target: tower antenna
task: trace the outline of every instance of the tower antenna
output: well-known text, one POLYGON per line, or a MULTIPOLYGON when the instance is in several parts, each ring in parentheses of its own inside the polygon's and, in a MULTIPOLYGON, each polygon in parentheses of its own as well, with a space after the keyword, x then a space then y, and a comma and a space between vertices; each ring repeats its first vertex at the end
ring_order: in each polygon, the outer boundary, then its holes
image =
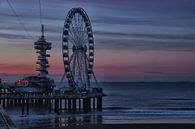
POLYGON ((42 36, 44 39, 44 24, 42 24, 42 36))

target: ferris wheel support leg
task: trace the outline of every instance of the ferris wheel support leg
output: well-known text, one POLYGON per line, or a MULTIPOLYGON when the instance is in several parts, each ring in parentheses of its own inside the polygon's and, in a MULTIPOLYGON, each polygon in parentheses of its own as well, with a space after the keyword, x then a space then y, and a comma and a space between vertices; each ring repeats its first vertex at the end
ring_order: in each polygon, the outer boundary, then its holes
POLYGON ((66 74, 65 75, 65 71, 61 79, 60 83, 62 83, 64 79, 66 74))
POLYGON ((98 83, 95 75, 93 71, 92 72, 93 76, 96 83, 97 84, 98 83))

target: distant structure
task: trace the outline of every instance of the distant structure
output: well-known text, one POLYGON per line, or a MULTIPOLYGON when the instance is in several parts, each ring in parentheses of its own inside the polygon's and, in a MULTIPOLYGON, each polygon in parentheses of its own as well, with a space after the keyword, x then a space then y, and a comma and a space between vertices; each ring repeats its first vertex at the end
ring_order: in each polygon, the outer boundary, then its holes
POLYGON ((50 90, 46 92, 51 92, 53 89, 54 85, 54 81, 51 79, 47 77, 48 73, 47 67, 48 68, 49 68, 48 59, 46 58, 51 56, 48 53, 47 55, 47 50, 51 50, 52 46, 52 43, 51 42, 47 42, 45 39, 44 32, 44 25, 42 25, 42 34, 40 38, 34 43, 34 46, 35 50, 38 50, 35 52, 39 54, 38 59, 38 61, 36 62, 39 66, 39 68, 35 71, 38 71, 39 72, 37 77, 35 77, 37 81, 37 83, 40 87, 45 88, 48 90, 50 90))
POLYGON ((42 25, 42 36, 34 43, 34 47, 37 51, 35 52, 39 54, 37 63, 39 66, 39 68, 35 71, 39 71, 39 72, 38 76, 43 79, 45 79, 47 77, 48 73, 48 72, 47 68, 49 67, 48 62, 47 56, 48 57, 50 57, 50 55, 46 53, 48 51, 46 50, 51 50, 52 46, 51 48, 51 42, 47 42, 44 37, 44 25, 42 25))
POLYGON ((105 95, 102 88, 98 87, 91 86, 91 82, 92 76, 97 83, 95 75, 93 71, 94 59, 94 40, 92 28, 90 20, 87 14, 83 8, 72 8, 68 13, 65 20, 62 39, 62 46, 63 60, 65 72, 61 82, 63 82, 63 79, 66 77, 68 81, 68 88, 61 92, 63 96, 69 96, 69 100, 68 104, 70 109, 72 108, 75 112, 77 107, 81 107, 81 105, 83 105, 83 110, 86 111, 91 111, 97 109, 97 111, 101 111, 102 109, 102 97, 105 96, 105 95), (82 103, 81 102, 82 99, 82 103))
POLYGON ((72 8, 69 12, 65 20, 63 31, 62 42, 62 52, 63 56, 64 68, 65 72, 62 78, 62 83, 65 76, 68 81, 68 85, 65 84, 63 88, 59 88, 54 89, 54 81, 47 76, 48 72, 47 68, 49 67, 47 57, 51 56, 46 52, 52 48, 51 43, 46 41, 44 35, 44 27, 42 24, 42 34, 40 38, 34 43, 34 47, 38 55, 38 59, 37 64, 40 66, 37 68, 38 74, 37 76, 29 76, 17 81, 13 87, 4 85, 1 89, 3 92, 3 96, 0 97, 3 101, 2 104, 5 109, 6 105, 6 102, 12 101, 14 105, 21 104, 22 106, 22 115, 24 115, 26 109, 26 115, 29 115, 30 104, 38 104, 47 105, 49 113, 51 113, 53 108, 55 113, 59 114, 64 111, 72 113, 79 112, 102 111, 103 101, 102 97, 106 96, 104 95, 102 87, 94 87, 91 83, 92 76, 96 80, 93 70, 94 60, 94 40, 91 23, 87 14, 82 8, 72 8))
POLYGON ((49 67, 48 62, 48 61, 47 57, 51 57, 49 56, 51 55, 47 54, 47 50, 51 50, 52 47, 50 42, 48 42, 45 40, 44 31, 44 25, 42 25, 42 34, 40 38, 34 43, 34 47, 37 53, 39 54, 37 63, 39 66, 36 71, 38 71, 38 75, 36 76, 29 76, 25 77, 22 79, 16 80, 18 81, 14 84, 16 85, 11 87, 11 88, 13 92, 26 93, 28 92, 33 93, 52 93, 53 91, 54 85, 55 87, 54 80, 50 79, 47 75, 48 75, 48 71, 47 68, 49 67))
POLYGON ((80 8, 72 8, 69 12, 66 18, 64 25, 63 36, 62 43, 63 59, 65 71, 65 73, 62 79, 62 81, 66 75, 66 79, 67 78, 69 86, 70 89, 76 92, 90 90, 91 85, 90 84, 91 77, 94 77, 96 81, 95 76, 93 72, 94 58, 94 41, 92 27, 88 16, 84 9, 80 8))

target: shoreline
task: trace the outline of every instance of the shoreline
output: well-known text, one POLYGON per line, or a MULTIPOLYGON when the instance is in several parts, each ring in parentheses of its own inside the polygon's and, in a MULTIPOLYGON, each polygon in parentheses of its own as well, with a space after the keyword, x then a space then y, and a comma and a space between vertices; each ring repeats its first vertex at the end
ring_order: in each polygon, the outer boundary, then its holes
MULTIPOLYGON (((47 128, 50 129, 193 129, 195 128, 195 124, 145 124, 141 123, 143 124, 107 124, 91 125, 87 125, 71 126, 59 127, 55 128, 57 127, 47 128)), ((36 128, 27 128, 30 129, 38 129, 36 128)), ((40 129, 46 129, 44 128, 37 128, 40 129)))
MULTIPOLYGON (((77 121, 73 122, 59 122, 51 124, 52 123, 47 123, 48 121, 43 122, 44 120, 42 122, 44 123, 38 123, 42 125, 33 125, 25 127, 23 127, 23 128, 18 125, 16 126, 20 129, 20 128, 23 129, 170 129, 168 128, 175 129, 195 129, 195 117, 191 118, 187 117, 183 118, 153 118, 145 119, 129 120, 128 122, 124 123, 110 123, 105 122, 94 124, 96 123, 81 122, 77 121)), ((39 120, 35 122, 40 122, 40 120, 39 120)))

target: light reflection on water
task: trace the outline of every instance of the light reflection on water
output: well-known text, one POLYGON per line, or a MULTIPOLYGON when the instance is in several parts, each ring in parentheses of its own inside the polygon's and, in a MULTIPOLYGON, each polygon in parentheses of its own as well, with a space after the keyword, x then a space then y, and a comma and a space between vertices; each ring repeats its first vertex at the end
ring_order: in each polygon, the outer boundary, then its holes
POLYGON ((99 112, 80 113, 68 113, 63 110, 62 111, 59 115, 54 113, 54 110, 51 111, 53 112, 49 114, 48 111, 48 105, 40 105, 36 104, 38 105, 30 105, 30 115, 21 115, 22 110, 20 105, 16 106, 10 105, 7 106, 6 110, 9 115, 16 125, 21 129, 25 129, 30 128, 30 129, 43 128, 50 128, 50 127, 54 128, 68 126, 91 124, 102 124, 103 118, 102 119, 102 114, 97 113, 99 112))
POLYGON ((53 128, 69 126, 74 126, 90 124, 96 125, 97 124, 102 124, 102 116, 100 115, 95 115, 87 114, 89 115, 75 114, 67 114, 59 115, 51 114, 49 115, 33 115, 24 117, 18 116, 12 116, 12 118, 17 125, 20 129, 24 129, 31 128, 29 129, 44 128, 53 128))

